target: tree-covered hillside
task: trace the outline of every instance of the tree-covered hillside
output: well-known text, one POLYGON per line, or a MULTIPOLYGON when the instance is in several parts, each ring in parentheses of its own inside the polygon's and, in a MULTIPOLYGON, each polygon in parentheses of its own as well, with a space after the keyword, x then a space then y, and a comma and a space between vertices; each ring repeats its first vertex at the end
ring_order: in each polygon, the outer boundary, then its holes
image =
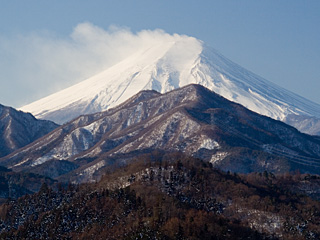
POLYGON ((301 174, 276 176, 267 172, 244 175, 225 173, 213 168, 211 164, 195 159, 176 154, 159 155, 155 154, 149 154, 140 157, 127 166, 105 174, 99 182, 79 185, 71 185, 67 188, 60 187, 56 192, 44 184, 38 193, 22 197, 15 201, 10 201, 2 205, 0 209, 1 225, 1 239, 320 239, 320 202, 288 188, 288 184, 302 184, 312 180, 317 181, 316 177, 301 174))

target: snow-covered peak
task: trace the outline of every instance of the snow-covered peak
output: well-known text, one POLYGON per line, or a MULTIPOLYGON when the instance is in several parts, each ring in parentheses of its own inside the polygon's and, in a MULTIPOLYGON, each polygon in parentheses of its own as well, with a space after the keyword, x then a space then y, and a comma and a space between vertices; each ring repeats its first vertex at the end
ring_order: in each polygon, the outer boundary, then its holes
POLYGON ((152 89, 162 93, 193 83, 203 85, 228 99, 239 103, 252 110, 275 119, 283 120, 289 115, 293 114, 320 117, 320 105, 312 102, 282 88, 254 74, 229 60, 213 49, 207 46, 201 41, 191 37, 176 35, 165 37, 139 48, 132 54, 116 64, 100 73, 82 82, 25 106, 20 109, 33 113, 37 118, 53 120, 58 123, 64 123, 80 115, 102 111, 120 104, 140 91, 152 89))
POLYGON ((205 46, 201 54, 201 62, 198 66, 198 70, 200 70, 200 74, 204 72, 212 78, 212 81, 207 81, 203 83, 199 82, 201 84, 232 101, 239 103, 243 105, 251 110, 278 120, 283 120, 290 114, 314 116, 320 117, 320 105, 302 97, 279 86, 247 70, 235 63, 231 61, 212 48, 205 46))

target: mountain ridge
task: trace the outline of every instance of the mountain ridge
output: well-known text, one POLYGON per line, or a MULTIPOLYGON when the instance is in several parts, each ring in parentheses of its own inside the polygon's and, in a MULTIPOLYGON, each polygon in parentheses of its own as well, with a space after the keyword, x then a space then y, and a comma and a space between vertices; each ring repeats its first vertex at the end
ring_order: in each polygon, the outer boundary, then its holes
POLYGON ((66 160, 71 163, 69 173, 64 172, 62 176, 54 176, 76 182, 89 181, 100 176, 105 169, 114 164, 127 164, 137 155, 157 150, 173 152, 178 151, 209 161, 217 167, 227 171, 244 172, 261 171, 282 172, 300 170, 301 172, 320 173, 320 139, 300 132, 296 129, 282 122, 258 114, 237 103, 231 102, 225 98, 200 85, 191 84, 164 94, 160 94, 153 91, 142 91, 119 106, 99 113, 81 116, 57 129, 40 139, 0 160, 0 164, 18 171, 30 171, 37 167, 37 174, 43 167, 51 164, 59 170, 66 160))

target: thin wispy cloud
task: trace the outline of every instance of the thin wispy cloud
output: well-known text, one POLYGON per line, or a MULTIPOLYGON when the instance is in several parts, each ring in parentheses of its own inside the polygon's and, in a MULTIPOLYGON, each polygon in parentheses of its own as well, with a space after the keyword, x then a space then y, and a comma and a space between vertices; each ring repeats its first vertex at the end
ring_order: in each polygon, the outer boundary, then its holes
POLYGON ((90 23, 81 23, 75 27, 68 37, 62 37, 54 33, 47 31, 36 32, 25 35, 6 37, 0 37, 0 75, 1 81, 5 83, 1 90, 0 103, 6 100, 6 104, 18 107, 42 97, 74 84, 108 68, 143 47, 149 46, 165 41, 173 41, 182 36, 176 34, 172 35, 166 33, 162 30, 144 30, 134 34, 130 29, 123 27, 112 26, 107 29, 103 29, 90 23), (12 93, 23 95, 23 98, 12 98, 12 93))

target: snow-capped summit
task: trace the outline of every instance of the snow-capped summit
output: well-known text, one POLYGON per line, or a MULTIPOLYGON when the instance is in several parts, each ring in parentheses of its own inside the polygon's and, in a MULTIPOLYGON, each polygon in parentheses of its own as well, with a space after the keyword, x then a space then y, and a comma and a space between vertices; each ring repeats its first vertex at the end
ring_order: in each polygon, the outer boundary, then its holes
POLYGON ((153 45, 147 45, 143 48, 139 48, 135 53, 100 73, 75 85, 25 106, 20 109, 33 113, 38 118, 51 120, 61 124, 66 122, 80 115, 102 111, 120 104, 141 90, 153 89, 162 93, 193 83, 202 85, 212 90, 230 100, 239 103, 256 112, 276 119, 285 121, 288 117, 297 115, 302 116, 320 118, 320 105, 308 100, 278 86, 254 74, 229 60, 213 49, 207 46, 200 40, 186 36, 175 35, 157 42, 153 45))

